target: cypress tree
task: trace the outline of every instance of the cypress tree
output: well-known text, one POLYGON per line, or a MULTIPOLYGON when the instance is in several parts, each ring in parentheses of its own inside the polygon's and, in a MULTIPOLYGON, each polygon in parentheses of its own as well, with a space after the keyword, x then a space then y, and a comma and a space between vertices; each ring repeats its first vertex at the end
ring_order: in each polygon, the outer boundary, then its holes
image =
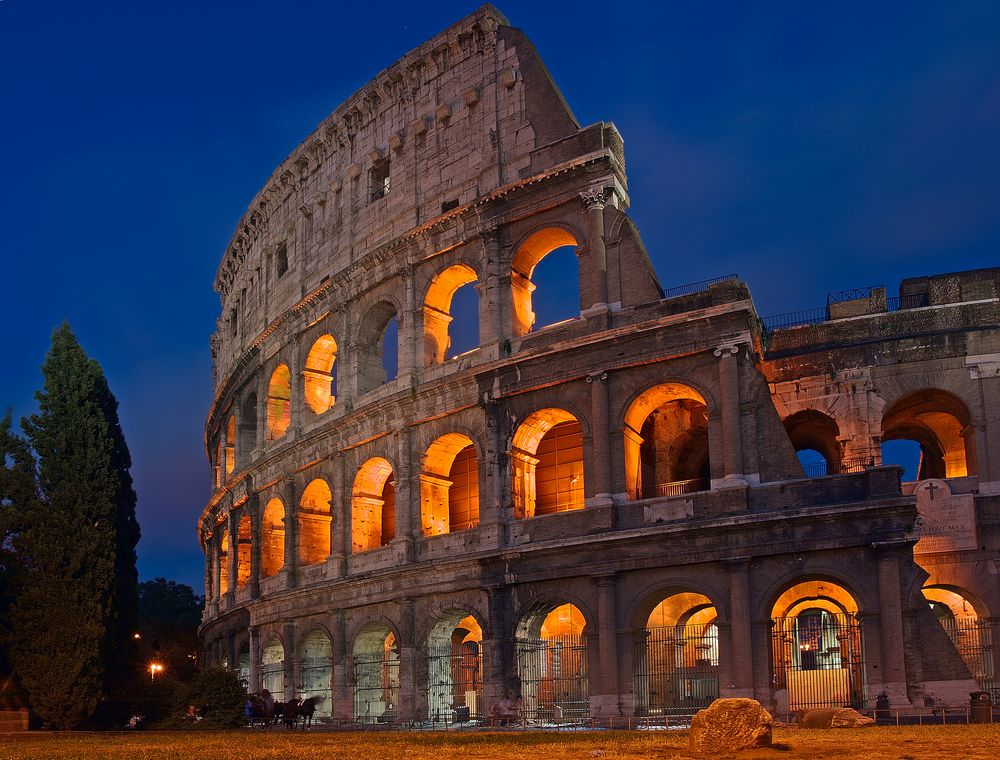
POLYGON ((52 347, 43 366, 44 388, 36 394, 39 411, 21 423, 37 461, 38 500, 19 509, 20 526, 13 544, 24 569, 12 610, 11 654, 15 668, 29 693, 33 708, 47 723, 65 728, 81 724, 126 675, 128 643, 136 623, 137 601, 136 545, 140 534, 135 517, 136 498, 128 469, 132 463, 117 416, 117 403, 96 360, 87 357, 67 324, 63 324, 53 335, 52 347))

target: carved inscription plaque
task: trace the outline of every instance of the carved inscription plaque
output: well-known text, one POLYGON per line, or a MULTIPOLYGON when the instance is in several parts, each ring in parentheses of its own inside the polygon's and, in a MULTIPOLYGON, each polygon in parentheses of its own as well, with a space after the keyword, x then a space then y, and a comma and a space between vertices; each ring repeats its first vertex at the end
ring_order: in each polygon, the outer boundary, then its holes
POLYGON ((922 480, 916 487, 914 493, 917 499, 917 506, 921 522, 921 537, 914 549, 914 553, 925 553, 942 552, 977 548, 977 539, 974 506, 974 498, 972 494, 953 494, 946 481, 938 479, 922 480))

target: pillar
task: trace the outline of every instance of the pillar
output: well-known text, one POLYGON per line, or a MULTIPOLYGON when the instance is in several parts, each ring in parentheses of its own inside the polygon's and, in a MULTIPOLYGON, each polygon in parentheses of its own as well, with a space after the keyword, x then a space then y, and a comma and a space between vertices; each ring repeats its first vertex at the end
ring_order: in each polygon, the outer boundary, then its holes
POLYGON ((396 429, 397 457, 395 477, 396 481, 396 541, 399 547, 399 559, 406 562, 412 561, 414 554, 414 501, 412 497, 413 487, 411 475, 411 450, 410 429, 404 426, 396 429))
POLYGON ((719 375, 720 405, 723 439, 724 463, 724 480, 731 483, 743 483, 743 462, 740 417, 739 371, 738 356, 741 344, 724 344, 715 350, 714 355, 719 358, 719 375))
POLYGON ((489 619, 485 628, 482 644, 483 658, 483 704, 480 711, 488 716, 494 704, 510 690, 512 677, 516 674, 514 670, 513 657, 509 656, 512 643, 507 636, 508 598, 507 586, 492 586, 487 589, 489 597, 489 619))
POLYGON ((293 588, 297 585, 298 554, 297 501, 294 476, 289 476, 284 479, 282 494, 285 509, 284 524, 284 564, 281 570, 285 577, 285 588, 293 588))
POLYGON ((599 658, 601 670, 598 687, 598 694, 591 698, 593 715, 619 715, 621 711, 619 703, 619 696, 617 634, 617 607, 616 580, 614 574, 597 578, 598 592, 598 602, 599 658))
POLYGON ((295 335, 291 344, 288 358, 290 378, 290 420, 289 431, 294 436, 300 435, 303 422, 305 417, 303 360, 302 355, 300 336, 295 335))
POLYGON ((349 552, 349 525, 351 520, 350 495, 345 493, 345 466, 343 454, 338 452, 331 457, 332 469, 332 485, 330 537, 332 572, 332 577, 341 577, 346 574, 346 557, 349 552))
POLYGON ((267 415, 268 383, 269 379, 261 368, 259 372, 257 386, 257 405, 256 412, 257 416, 256 425, 256 447, 253 455, 255 459, 264 449, 268 442, 267 415))
POLYGON ((878 587, 880 606, 880 641, 881 649, 883 689, 889 697, 891 706, 908 706, 906 667, 904 655, 905 648, 898 555, 896 546, 875 544, 878 579, 878 587))
POLYGON ((295 698, 297 689, 296 670, 296 632, 294 623, 285 623, 283 627, 283 658, 284 702, 295 698))
POLYGON ((416 301, 414 277, 414 266, 407 266, 404 270, 404 300, 403 313, 398 315, 400 321, 398 325, 399 340, 397 381, 402 385, 409 386, 415 383, 415 375, 418 367, 417 350, 419 342, 422 356, 422 341, 418 339, 416 328, 416 301))
POLYGON ((410 721, 416 719, 415 709, 417 692, 416 685, 416 664, 417 650, 415 644, 415 619, 414 600, 406 598, 400 602, 400 632, 401 640, 399 644, 400 666, 400 687, 398 713, 398 720, 403 721, 410 721))
POLYGON ((238 515, 235 510, 230 512, 228 517, 229 529, 229 544, 227 548, 228 556, 228 571, 227 594, 230 600, 235 599, 236 591, 238 587, 238 568, 239 564, 238 547, 238 515))
POLYGON ((730 617, 728 651, 721 659, 726 660, 728 673, 728 683, 723 682, 720 672, 720 691, 724 691, 726 697, 753 697, 753 649, 750 603, 749 563, 745 560, 737 560, 728 564, 729 575, 730 617))
POLYGON ((261 523, 262 519, 259 496, 256 492, 251 494, 246 508, 251 518, 251 565, 248 586, 251 598, 257 599, 260 594, 260 586, 262 551, 262 538, 261 523))
POLYGON ((345 613, 339 610, 334 613, 332 628, 333 639, 332 646, 333 668, 333 707, 332 714, 335 719, 347 720, 353 718, 353 695, 349 687, 349 669, 353 666, 353 661, 347 650, 345 613))
POLYGON ((351 322, 348 304, 342 302, 338 309, 338 331, 336 336, 337 342, 337 362, 333 370, 337 373, 337 391, 336 406, 342 406, 348 410, 352 408, 355 395, 355 373, 352 354, 355 352, 352 343, 351 322))
MULTIPOLYGON (((227 449, 230 443, 228 440, 228 423, 225 421, 229 418, 225 416, 220 426, 219 443, 216 453, 218 458, 218 483, 213 483, 213 490, 225 484, 228 480, 227 471, 227 449)), ((234 444, 234 453, 235 451, 235 442, 234 444)))
POLYGON ((501 258, 499 230, 495 227, 481 231, 484 252, 483 259, 485 263, 485 280, 478 285, 481 358, 485 361, 498 360, 502 352, 501 342, 510 334, 507 327, 511 322, 507 307, 509 299, 504 297, 501 269, 501 258))
POLYGON ((588 488, 593 495, 586 506, 604 506, 612 503, 610 433, 608 374, 604 371, 587 376, 587 381, 591 388, 593 473, 585 475, 585 481, 592 477, 592 484, 588 488))
POLYGON ((607 260, 604 226, 605 190, 601 188, 591 190, 580 195, 587 209, 589 254, 590 260, 591 282, 591 309, 606 308, 608 303, 607 260))
POLYGON ((249 662, 248 691, 252 693, 257 693, 261 692, 260 647, 259 633, 255 626, 251 626, 248 631, 249 635, 249 662))

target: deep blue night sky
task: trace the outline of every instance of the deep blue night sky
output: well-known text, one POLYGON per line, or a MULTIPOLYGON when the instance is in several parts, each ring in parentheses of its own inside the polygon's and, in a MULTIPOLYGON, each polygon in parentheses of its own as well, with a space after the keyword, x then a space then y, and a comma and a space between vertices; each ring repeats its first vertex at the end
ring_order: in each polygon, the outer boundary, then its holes
MULTIPOLYGON (((141 578, 163 575, 200 587, 204 569, 193 526, 209 492, 202 428, 211 396, 208 341, 219 306, 211 285, 219 259, 245 206, 278 163, 335 107, 380 70, 476 7, 469 3, 179 2, 0 0, 0 244, 4 300, 0 406, 30 414, 52 329, 67 318, 88 352, 103 364, 116 397, 133 460, 143 538, 139 548, 141 578)), ((736 271, 749 282, 762 315, 822 305, 827 291, 882 284, 893 288, 901 277, 1000 264, 1000 4, 994 2, 806 3, 541 3, 519 1, 498 6, 532 38, 581 123, 612 120, 625 137, 634 215, 665 287, 736 271)))

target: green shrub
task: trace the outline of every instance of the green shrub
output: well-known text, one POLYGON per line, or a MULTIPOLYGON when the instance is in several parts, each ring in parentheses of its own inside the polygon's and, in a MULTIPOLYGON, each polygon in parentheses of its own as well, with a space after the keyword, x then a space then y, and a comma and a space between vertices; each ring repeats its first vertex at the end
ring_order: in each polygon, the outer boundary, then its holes
POLYGON ((198 673, 189 683, 180 686, 178 690, 179 699, 174 720, 188 726, 203 728, 232 728, 245 725, 243 710, 248 694, 235 673, 222 669, 212 669, 198 673), (201 720, 194 723, 184 721, 189 705, 197 706, 201 720))

